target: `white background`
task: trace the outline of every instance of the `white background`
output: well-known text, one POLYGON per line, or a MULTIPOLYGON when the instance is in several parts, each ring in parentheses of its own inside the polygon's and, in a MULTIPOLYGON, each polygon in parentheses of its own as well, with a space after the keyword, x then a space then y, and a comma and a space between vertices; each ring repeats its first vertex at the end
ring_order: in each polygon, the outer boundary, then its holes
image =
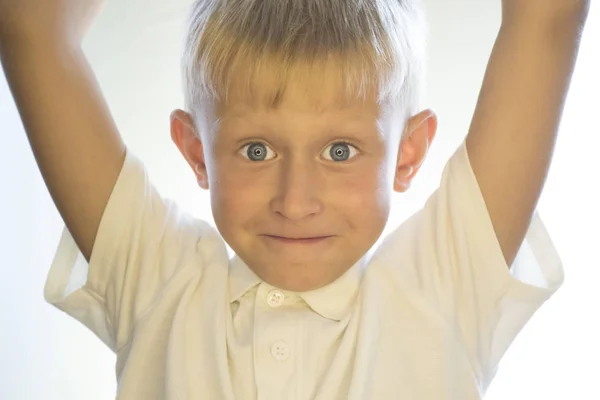
MULTIPOLYGON (((600 276, 600 210, 599 114, 600 110, 600 3, 592 6, 563 121, 552 168, 538 208, 564 263, 567 278, 563 287, 531 320, 506 354, 486 399, 600 399, 600 361, 600 293, 597 289, 600 276)), ((50 399, 107 399, 115 397, 114 355, 82 325, 44 302, 43 287, 63 226, 36 165, 4 77, 0 74, 0 307, 0 400, 50 399)), ((179 72, 179 56, 182 46, 184 16, 191 0, 155 2, 126 0, 110 1, 83 44, 127 145, 146 162, 155 184, 164 195, 177 199, 182 207, 212 223, 207 193, 197 188, 193 174, 170 139, 169 116, 171 110, 182 107, 179 72)), ((426 163, 409 194, 395 198, 395 208, 386 233, 418 208, 437 185, 445 162, 466 135, 487 61, 500 21, 500 1, 461 0, 453 1, 429 0, 430 47, 429 78, 426 106, 437 110, 441 126, 426 163)))

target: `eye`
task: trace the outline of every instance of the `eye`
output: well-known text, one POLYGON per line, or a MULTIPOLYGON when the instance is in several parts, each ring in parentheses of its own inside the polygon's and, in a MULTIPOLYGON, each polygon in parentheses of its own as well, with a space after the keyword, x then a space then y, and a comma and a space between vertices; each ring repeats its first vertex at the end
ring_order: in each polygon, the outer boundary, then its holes
POLYGON ((263 143, 259 142, 255 142, 244 145, 240 150, 240 154, 244 157, 252 161, 263 161, 267 160, 272 159, 275 154, 268 146, 263 143))
POLYGON ((358 154, 358 151, 355 146, 345 142, 338 142, 334 143, 327 147, 323 153, 325 159, 332 161, 341 162, 346 161, 352 158, 358 154))

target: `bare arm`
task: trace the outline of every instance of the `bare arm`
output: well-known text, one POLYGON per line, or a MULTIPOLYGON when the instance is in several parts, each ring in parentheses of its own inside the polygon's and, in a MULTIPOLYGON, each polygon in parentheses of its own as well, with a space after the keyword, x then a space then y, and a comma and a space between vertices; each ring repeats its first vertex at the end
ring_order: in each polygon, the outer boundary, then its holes
POLYGON ((502 25, 492 53, 466 144, 470 161, 480 187, 506 262, 511 265, 523 240, 543 187, 550 163, 560 120, 579 46, 580 33, 587 15, 587 6, 584 1, 558 0, 504 0, 505 12, 502 25))
POLYGON ((102 215, 123 163, 126 149, 115 125, 92 70, 80 46, 52 38, 36 35, 5 37, 0 48, 0 59, 35 157, 43 177, 57 208, 70 232, 88 262, 102 215))

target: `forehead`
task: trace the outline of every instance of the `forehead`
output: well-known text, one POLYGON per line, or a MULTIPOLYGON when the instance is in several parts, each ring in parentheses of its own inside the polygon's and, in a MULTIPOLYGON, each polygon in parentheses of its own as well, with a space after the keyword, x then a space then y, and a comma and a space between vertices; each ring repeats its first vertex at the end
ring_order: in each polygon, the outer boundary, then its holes
POLYGON ((380 118, 384 110, 377 102, 377 92, 371 88, 366 88, 363 93, 354 91, 347 86, 347 78, 338 65, 330 63, 318 67, 306 68, 298 67, 283 76, 277 69, 270 70, 266 67, 251 77, 244 73, 234 74, 235 78, 230 83, 225 101, 215 107, 216 116, 221 120, 236 120, 268 115, 296 113, 306 115, 315 118, 337 118, 364 119, 376 121, 380 118))
POLYGON ((329 131, 333 127, 340 129, 345 129, 354 127, 363 129, 367 127, 371 130, 375 130, 380 122, 379 107, 373 104, 339 102, 324 96, 313 100, 313 96, 291 90, 286 92, 285 98, 275 106, 268 102, 237 102, 221 108, 218 118, 219 125, 224 128, 228 126, 239 127, 258 125, 276 125, 278 130, 293 131, 307 128, 311 131, 320 131, 319 127, 329 131))

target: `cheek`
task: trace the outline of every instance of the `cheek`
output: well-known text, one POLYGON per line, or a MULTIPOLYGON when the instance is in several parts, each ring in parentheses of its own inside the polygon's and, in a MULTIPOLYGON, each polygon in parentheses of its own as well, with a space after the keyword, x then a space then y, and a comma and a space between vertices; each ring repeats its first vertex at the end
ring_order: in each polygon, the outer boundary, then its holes
POLYGON ((259 210, 259 203, 264 203, 265 192, 261 186, 263 183, 241 170, 229 168, 217 164, 213 170, 214 174, 210 189, 212 206, 215 219, 219 218, 219 220, 237 224, 242 223, 253 215, 253 212, 259 210))
POLYGON ((338 205, 345 210, 345 214, 350 216, 357 224, 365 225, 371 223, 377 225, 386 220, 389 212, 390 204, 390 191, 387 184, 387 174, 384 168, 374 167, 368 169, 364 169, 356 173, 341 180, 337 191, 338 205))

